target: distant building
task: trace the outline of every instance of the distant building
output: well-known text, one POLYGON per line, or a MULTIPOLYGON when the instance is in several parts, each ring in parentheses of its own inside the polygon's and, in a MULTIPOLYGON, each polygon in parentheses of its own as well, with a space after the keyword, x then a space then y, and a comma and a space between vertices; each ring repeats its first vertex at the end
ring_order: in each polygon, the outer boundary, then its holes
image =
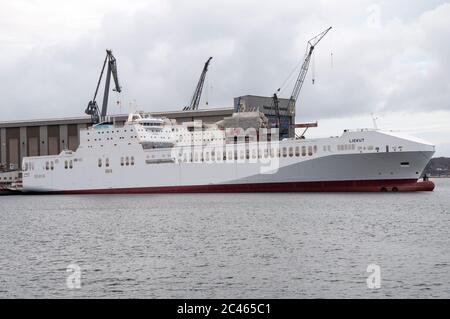
MULTIPOLYGON (((259 111, 265 114, 269 122, 269 127, 276 127, 278 120, 272 97, 268 97, 249 95, 234 98, 234 112, 250 112, 259 111)), ((294 137, 295 135, 295 130, 293 126, 295 123, 295 108, 290 104, 290 99, 278 98, 279 102, 280 128, 280 134, 281 138, 294 137)))

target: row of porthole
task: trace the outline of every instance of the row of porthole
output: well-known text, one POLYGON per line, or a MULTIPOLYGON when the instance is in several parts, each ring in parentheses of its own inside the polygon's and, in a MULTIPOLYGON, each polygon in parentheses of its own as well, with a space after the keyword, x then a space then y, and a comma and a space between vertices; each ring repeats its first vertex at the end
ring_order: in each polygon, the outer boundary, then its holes
POLYGON ((355 144, 343 144, 341 145, 337 145, 337 150, 340 151, 355 150, 356 147, 355 144))
MULTIPOLYGON (((45 170, 54 170, 54 162, 52 161, 47 161, 45 164, 45 170)), ((71 160, 65 160, 64 164, 64 168, 67 169, 72 169, 73 167, 73 161, 71 160)), ((31 165, 27 166, 26 165, 26 170, 34 169, 31 165)), ((26 164, 28 164, 27 162, 26 164)))
POLYGON ((184 142, 196 142, 194 141, 201 142, 220 141, 224 141, 227 139, 223 138, 214 138, 214 137, 206 139, 198 139, 186 138, 186 140, 184 140, 183 136, 181 136, 176 140, 180 142, 186 141, 184 142))
POLYGON ((11 176, 7 177, 3 177, 4 182, 5 181, 10 180, 14 180, 12 179, 16 180, 19 178, 16 176, 14 176, 14 178, 11 176))
MULTIPOLYGON (((103 165, 103 161, 100 157, 98 160, 98 167, 102 167, 103 165)), ((110 166, 109 159, 110 158, 106 158, 105 161, 105 167, 109 167, 110 166)))
MULTIPOLYGON (((98 139, 97 139, 92 140, 96 142, 98 141, 102 141, 102 139, 100 138, 98 139)), ((130 138, 138 138, 138 136, 130 136, 130 138)), ((112 136, 111 138, 107 138, 106 140, 111 140, 111 141, 113 140, 112 136)), ((126 137, 119 137, 119 139, 123 139, 126 137)), ((90 142, 90 139, 87 139, 88 142, 90 142)), ((166 137, 161 137, 164 138, 166 137)))
MULTIPOLYGON (((296 147, 282 148, 282 150, 278 150, 278 155, 275 149, 266 149, 262 152, 257 152, 256 148, 252 152, 252 159, 260 158, 289 157, 311 156, 317 152, 317 145, 307 147, 302 145, 301 150, 299 146, 296 147)), ((233 155, 233 151, 223 152, 217 152, 217 155, 214 151, 210 152, 195 152, 192 158, 192 154, 184 153, 179 153, 180 162, 203 161, 207 161, 216 159, 219 160, 233 160, 231 159, 238 160, 238 152, 234 150, 234 157, 233 155)), ((250 152, 242 150, 239 153, 239 159, 250 159, 250 152)))
MULTIPOLYGON (((97 133, 100 135, 101 134, 105 134, 105 131, 98 131, 97 133)), ((112 134, 113 133, 119 133, 119 130, 115 131, 117 132, 111 131, 112 134)), ((106 131, 106 134, 109 134, 110 132, 110 131, 106 131)), ((87 135, 90 135, 89 131, 88 133, 87 131, 87 135)), ((130 132, 133 132, 133 129, 131 129, 130 132)), ((125 132, 127 132, 126 128, 124 131, 125 132)))
POLYGON ((48 170, 54 170, 54 162, 52 161, 48 162, 48 160, 45 165, 45 169, 48 170))
POLYGON ((35 170, 34 169, 34 163, 30 162, 25 162, 23 165, 23 171, 35 170))
POLYGON ((134 165, 135 163, 134 156, 129 157, 127 156, 125 157, 121 157, 121 163, 120 161, 121 166, 125 166, 134 165))
POLYGON ((73 161, 71 160, 67 161, 69 160, 65 160, 64 164, 64 168, 67 169, 72 169, 73 167, 73 161))
MULTIPOLYGON (((153 139, 170 139, 170 137, 166 137, 162 135, 158 135, 158 136, 151 135, 150 138, 153 139)), ((140 136, 140 138, 148 138, 145 136, 140 136)))

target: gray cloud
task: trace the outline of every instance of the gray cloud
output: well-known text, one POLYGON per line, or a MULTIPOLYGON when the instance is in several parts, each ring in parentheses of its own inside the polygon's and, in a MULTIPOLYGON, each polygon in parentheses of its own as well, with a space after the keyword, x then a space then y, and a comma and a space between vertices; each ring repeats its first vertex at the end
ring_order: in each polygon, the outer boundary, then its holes
MULTIPOLYGON (((247 94, 270 95, 278 88, 291 70, 303 57, 307 39, 331 24, 334 28, 318 47, 315 57, 316 85, 311 84, 311 68, 298 102, 298 116, 307 119, 334 118, 373 112, 450 110, 449 58, 450 48, 445 39, 450 38, 450 5, 433 1, 416 5, 408 1, 390 1, 380 2, 348 0, 336 2, 320 1, 308 3, 293 1, 171 1, 159 6, 154 4, 142 5, 132 12, 121 9, 128 4, 114 3, 99 22, 99 27, 77 28, 78 36, 71 38, 46 42, 43 33, 33 32, 34 36, 45 40, 33 42, 27 34, 27 27, 20 26, 22 31, 10 30, 14 36, 0 37, 0 44, 3 57, 0 61, 1 120, 72 115, 81 115, 94 90, 106 48, 112 48, 118 60, 119 75, 124 91, 121 98, 123 104, 122 111, 127 112, 127 103, 135 99, 142 110, 167 110, 180 109, 189 101, 204 62, 210 56, 214 56, 208 76, 207 91, 210 106, 231 106, 233 97, 247 94)), ((116 98, 113 93, 110 106, 111 113, 120 111, 114 103, 116 98)), ((291 88, 287 87, 284 92, 287 97, 291 88)), ((14 23, 14 17, 9 17, 9 22, 14 23)), ((86 2, 84 10, 90 9, 86 2)))

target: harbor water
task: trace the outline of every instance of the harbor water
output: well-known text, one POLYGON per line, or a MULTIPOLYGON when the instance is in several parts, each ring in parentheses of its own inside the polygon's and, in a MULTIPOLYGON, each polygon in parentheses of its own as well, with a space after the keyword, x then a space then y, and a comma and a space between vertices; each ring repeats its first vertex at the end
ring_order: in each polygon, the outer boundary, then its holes
POLYGON ((0 196, 0 298, 276 298, 450 298, 450 179, 437 179, 435 192, 401 193, 297 193, 129 195, 45 196, 0 196), (375 288, 366 282, 374 266, 378 268, 378 284, 375 288))

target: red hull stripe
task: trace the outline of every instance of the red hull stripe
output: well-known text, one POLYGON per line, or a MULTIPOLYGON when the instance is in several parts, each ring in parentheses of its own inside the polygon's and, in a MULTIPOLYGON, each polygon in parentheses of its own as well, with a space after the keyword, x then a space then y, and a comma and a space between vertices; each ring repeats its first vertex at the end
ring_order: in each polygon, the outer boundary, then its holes
POLYGON ((230 184, 210 185, 176 186, 129 188, 102 189, 82 190, 58 191, 50 193, 57 194, 99 194, 148 193, 222 193, 255 192, 369 192, 392 191, 410 192, 413 191, 432 191, 435 186, 433 182, 429 181, 418 182, 417 180, 412 179, 408 180, 378 180, 356 181, 339 181, 317 182, 297 182, 275 183, 230 184))

